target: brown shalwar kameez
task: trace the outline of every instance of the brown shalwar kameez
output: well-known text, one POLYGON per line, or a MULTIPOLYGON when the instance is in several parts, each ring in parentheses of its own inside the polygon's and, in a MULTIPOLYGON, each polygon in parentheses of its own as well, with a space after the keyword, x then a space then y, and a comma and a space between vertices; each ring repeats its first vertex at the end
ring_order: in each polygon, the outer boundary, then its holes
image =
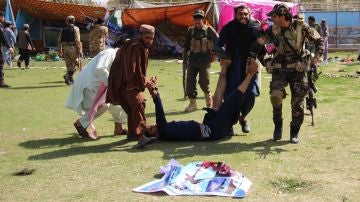
POLYGON ((143 91, 145 90, 146 76, 146 72, 148 64, 148 50, 139 39, 133 39, 124 43, 121 49, 118 50, 116 57, 111 67, 108 82, 107 103, 116 104, 120 104, 128 116, 128 125, 129 133, 140 138, 143 136, 146 119, 145 114, 145 99, 143 91))

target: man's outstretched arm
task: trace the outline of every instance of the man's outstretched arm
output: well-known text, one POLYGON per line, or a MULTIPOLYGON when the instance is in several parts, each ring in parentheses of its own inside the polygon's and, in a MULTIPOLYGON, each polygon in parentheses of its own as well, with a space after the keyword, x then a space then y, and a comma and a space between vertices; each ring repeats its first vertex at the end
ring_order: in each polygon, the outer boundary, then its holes
POLYGON ((243 93, 245 93, 254 75, 258 72, 259 66, 255 59, 251 58, 250 65, 247 69, 247 73, 246 77, 243 82, 239 85, 238 90, 239 90, 243 93))

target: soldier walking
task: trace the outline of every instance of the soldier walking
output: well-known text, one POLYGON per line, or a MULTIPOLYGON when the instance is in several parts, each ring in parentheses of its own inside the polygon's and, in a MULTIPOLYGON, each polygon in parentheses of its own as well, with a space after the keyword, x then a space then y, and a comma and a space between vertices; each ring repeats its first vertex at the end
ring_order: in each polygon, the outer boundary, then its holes
POLYGON ((211 65, 211 62, 215 44, 218 38, 218 35, 214 29, 210 26, 204 25, 204 19, 205 15, 203 10, 195 10, 193 17, 195 24, 195 26, 189 28, 187 32, 184 47, 184 58, 188 58, 187 81, 186 88, 187 95, 190 99, 190 103, 188 107, 186 107, 185 112, 191 112, 197 110, 197 106, 196 99, 197 96, 196 81, 197 74, 199 74, 199 83, 201 88, 205 95, 206 104, 207 108, 212 106, 212 97, 210 92, 209 83, 209 69, 211 65))
POLYGON ((95 23, 89 34, 89 41, 90 57, 94 57, 100 52, 103 50, 105 50, 106 46, 105 42, 106 40, 106 36, 108 33, 108 28, 102 24, 104 24, 104 22, 102 19, 98 19, 95 23))
POLYGON ((74 80, 73 79, 73 75, 75 72, 77 68, 75 67, 79 67, 79 59, 81 55, 82 57, 82 48, 80 38, 80 32, 78 27, 74 25, 75 21, 75 17, 73 16, 68 16, 66 20, 66 27, 65 27, 61 30, 60 35, 58 41, 59 54, 62 55, 65 61, 66 65, 67 72, 63 77, 65 81, 66 84, 69 85, 73 84, 74 80))
POLYGON ((282 136, 283 121, 282 114, 282 101, 285 97, 285 87, 290 84, 291 94, 292 121, 290 123, 290 142, 296 144, 299 142, 298 134, 304 119, 304 99, 308 89, 308 85, 305 72, 308 65, 306 59, 303 57, 305 53, 304 44, 305 39, 314 42, 315 46, 315 54, 310 63, 313 64, 318 64, 321 60, 323 52, 323 40, 317 32, 306 24, 300 21, 292 21, 292 16, 288 7, 284 4, 276 4, 273 8, 267 15, 271 18, 274 24, 265 31, 263 36, 259 37, 256 42, 252 45, 250 57, 255 58, 257 54, 263 47, 271 44, 276 46, 276 51, 273 55, 273 59, 267 62, 266 66, 268 71, 272 73, 272 79, 270 85, 270 98, 273 108, 273 121, 275 125, 273 136, 274 141, 281 140, 282 136))

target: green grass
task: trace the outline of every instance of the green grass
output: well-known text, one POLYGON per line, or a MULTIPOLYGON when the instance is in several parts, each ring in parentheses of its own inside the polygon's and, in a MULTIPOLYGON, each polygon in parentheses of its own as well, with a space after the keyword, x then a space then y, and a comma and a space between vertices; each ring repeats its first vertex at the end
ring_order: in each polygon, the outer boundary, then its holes
MULTIPOLYGON (((173 157, 182 164, 205 160, 226 162, 249 178, 253 183, 245 201, 357 201, 360 196, 359 129, 358 125, 360 109, 359 103, 360 91, 360 80, 353 78, 330 78, 322 75, 317 83, 319 91, 316 95, 319 107, 315 111, 315 127, 310 126, 310 117, 306 115, 300 136, 300 144, 296 145, 288 144, 290 115, 290 95, 284 102, 284 128, 283 141, 275 143, 270 140, 273 133, 272 110, 268 95, 271 76, 263 72, 261 93, 252 112, 248 117, 252 130, 249 135, 242 135, 239 124, 235 126, 235 131, 241 135, 214 142, 167 142, 159 141, 142 150, 133 149, 136 142, 128 142, 125 137, 112 137, 113 125, 109 113, 95 121, 101 140, 91 141, 78 138, 72 124, 77 118, 77 114, 65 108, 64 104, 69 92, 69 87, 63 84, 62 76, 65 72, 63 63, 31 62, 33 67, 48 67, 27 70, 9 69, 5 71, 7 82, 13 87, 9 89, 0 89, 1 102, 0 107, 0 201, 195 201, 221 201, 230 199, 219 197, 175 197, 134 193, 130 190, 156 178, 160 166, 164 165, 173 157), (32 175, 24 176, 12 176, 14 172, 23 170, 25 168, 36 169, 32 175)), ((182 113, 189 101, 183 99, 181 80, 181 66, 175 63, 162 60, 150 60, 148 75, 157 75, 159 79, 159 86, 168 120, 182 120, 193 119, 201 121, 204 113, 200 110, 192 113, 182 113)), ((338 63, 331 63, 322 67, 322 72, 340 75, 336 70, 341 67, 352 68, 349 72, 359 70, 359 65, 346 65, 338 63)), ((149 122, 154 123, 154 107, 149 97, 146 110, 149 122)), ((198 107, 205 106, 203 94, 199 91, 198 107)), ((215 87, 218 74, 211 74, 211 88, 215 87)), ((211 71, 218 71, 220 67, 216 63, 211 71)))

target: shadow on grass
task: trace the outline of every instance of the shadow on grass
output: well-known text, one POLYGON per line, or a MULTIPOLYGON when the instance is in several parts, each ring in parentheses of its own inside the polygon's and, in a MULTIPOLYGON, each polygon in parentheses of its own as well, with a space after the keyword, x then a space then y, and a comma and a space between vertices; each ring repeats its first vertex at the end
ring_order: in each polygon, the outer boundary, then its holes
MULTIPOLYGON (((28 159, 31 160, 45 160, 54 159, 72 156, 88 154, 93 153, 103 153, 117 151, 121 151, 128 150, 132 148, 133 147, 129 145, 127 146, 124 145, 130 142, 126 139, 122 139, 122 140, 106 144, 89 146, 78 146, 74 145, 69 148, 57 150, 56 151, 46 152, 41 154, 29 156, 28 159)), ((55 145, 57 141, 62 141, 61 139, 46 139, 44 140, 38 140, 41 142, 47 142, 51 145, 55 145)), ((67 143, 71 144, 76 142, 78 138, 72 137, 76 140, 68 140, 71 138, 65 138, 62 143, 67 143)), ((94 140, 86 139, 80 139, 79 143, 83 142, 92 141, 94 140)), ((24 145, 28 145, 31 141, 27 141, 29 142, 20 143, 20 146, 24 145)), ((36 147, 32 149, 37 149, 40 147, 36 147)))
POLYGON ((53 81, 43 82, 39 82, 39 84, 54 84, 59 83, 63 84, 64 82, 64 80, 60 81, 53 81))
MULTIPOLYGON (((74 145, 68 148, 47 152, 41 154, 33 155, 28 157, 29 160, 46 160, 78 155, 83 155, 93 153, 120 152, 136 153, 138 152, 163 151, 163 159, 170 159, 174 158, 177 159, 186 158, 194 156, 206 156, 237 153, 242 152, 254 152, 258 154, 260 158, 265 158, 269 155, 274 154, 278 154, 288 150, 276 147, 289 143, 287 142, 275 142, 269 140, 251 143, 225 142, 218 141, 194 142, 170 142, 160 141, 160 140, 152 145, 148 145, 143 149, 138 149, 134 148, 133 144, 127 145, 130 141, 126 139, 106 144, 88 146, 78 145, 80 146, 74 145)), ((33 149, 62 146, 89 141, 73 137, 67 137, 65 138, 34 140, 21 143, 19 145, 26 148, 33 149)))
POLYGON ((28 149, 40 149, 45 148, 60 147, 73 144, 77 144, 87 142, 93 141, 94 140, 84 138, 80 138, 77 134, 78 133, 70 133, 68 137, 64 138, 51 138, 35 140, 32 140, 20 143, 19 146, 21 146, 28 149))
POLYGON ((35 89, 48 88, 52 88, 63 87, 67 86, 64 84, 62 85, 54 85, 38 86, 27 86, 19 87, 15 87, 5 88, 8 90, 16 90, 31 89, 35 89))
MULTIPOLYGON (((226 154, 230 154, 244 152, 254 152, 259 155, 259 159, 260 158, 266 159, 268 155, 274 154, 278 154, 287 150, 278 147, 289 143, 286 141, 279 142, 275 142, 272 139, 268 140, 251 143, 225 142, 220 141, 192 142, 171 142, 159 141, 153 145, 148 145, 145 151, 154 151, 161 150, 164 154, 163 159, 173 159, 171 158, 177 159, 186 158, 194 156, 206 156, 226 154)), ((127 152, 137 152, 140 150, 130 150, 127 152)))

